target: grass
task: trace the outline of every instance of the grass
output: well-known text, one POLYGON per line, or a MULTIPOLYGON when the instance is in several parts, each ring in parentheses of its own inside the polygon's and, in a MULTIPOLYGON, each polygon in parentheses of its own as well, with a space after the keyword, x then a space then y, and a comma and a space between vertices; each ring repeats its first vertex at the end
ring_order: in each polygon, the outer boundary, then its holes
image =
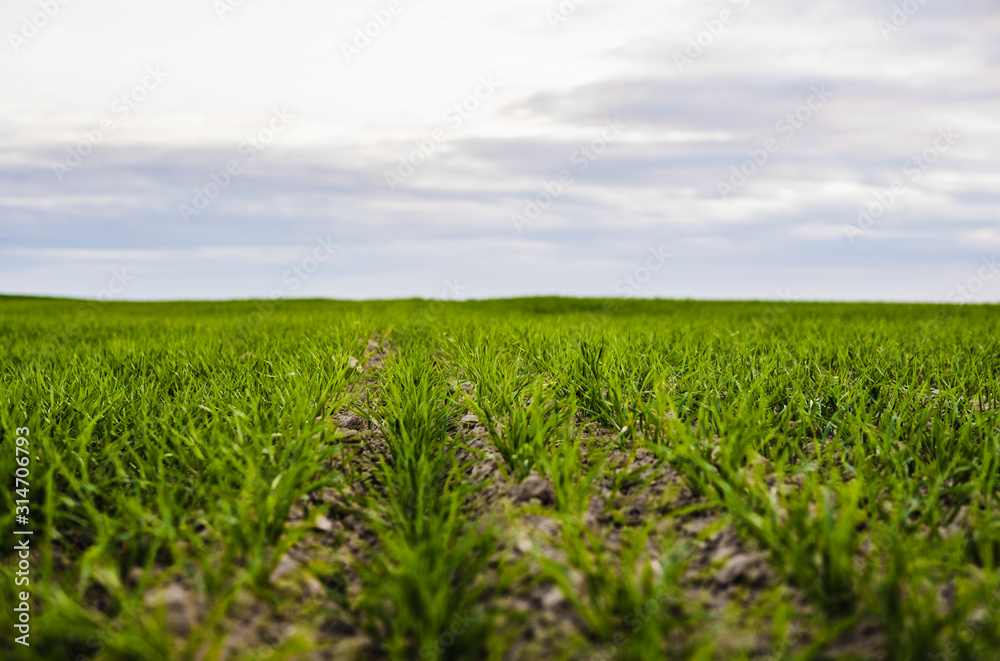
POLYGON ((1000 659, 1000 315, 994 306, 606 301, 544 298, 460 303, 287 301, 283 302, 83 304, 65 300, 0 297, 0 456, 3 556, 0 654, 6 659, 512 659, 548 656, 558 659, 1000 659), (17 573, 15 501, 26 494, 31 519, 31 648, 13 644, 17 573), (29 461, 28 492, 14 493, 18 460, 29 461), (26 441, 17 453, 17 429, 27 427, 26 441))

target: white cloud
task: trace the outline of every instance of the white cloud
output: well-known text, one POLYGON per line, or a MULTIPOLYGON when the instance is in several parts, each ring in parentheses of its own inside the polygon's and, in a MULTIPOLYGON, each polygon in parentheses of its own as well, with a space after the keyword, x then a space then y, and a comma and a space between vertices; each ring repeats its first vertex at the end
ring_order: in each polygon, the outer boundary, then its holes
MULTIPOLYGON (((0 96, 0 234, 0 291, 89 295, 71 269, 113 268, 125 260, 148 261, 148 270, 127 295, 141 297, 266 295, 260 264, 279 265, 330 231, 346 246, 345 257, 309 283, 309 295, 436 295, 442 277, 467 277, 476 284, 469 296, 541 293, 608 294, 632 256, 669 239, 686 250, 643 295, 756 296, 800 282, 804 298, 932 297, 936 280, 948 291, 956 265, 997 242, 995 155, 1000 148, 1000 58, 995 50, 1000 24, 990 2, 930 3, 887 41, 875 25, 891 11, 891 2, 719 3, 589 0, 553 30, 545 15, 557 2, 468 3, 457 0, 412 0, 350 64, 340 49, 385 3, 246 0, 221 21, 208 1, 188 0, 142 6, 108 0, 70 3, 16 54, 0 42, 0 88, 17 92, 0 96), (286 107, 301 120, 273 143, 190 227, 181 224, 176 207, 235 155, 242 140, 262 129, 275 108, 286 107), (50 165, 101 119, 149 65, 161 64, 170 76, 60 186, 50 165), (964 135, 864 236, 852 243, 837 240, 862 206, 901 175, 905 163, 948 125, 964 135), (575 149, 593 138, 606 119, 619 117, 629 129, 520 237, 509 217, 568 165, 575 149), (813 86, 826 84, 834 95, 729 200, 720 199, 716 186, 806 100, 813 86), (448 126, 447 111, 474 91, 482 75, 501 82, 394 194, 387 189, 383 174, 436 128, 448 126), (725 8, 746 7, 683 72, 672 59, 725 8), (848 271, 833 280, 816 275, 832 249, 848 271), (735 255, 742 260, 704 274, 702 265, 735 255), (183 273, 183 263, 199 264, 196 280, 183 273), (32 277, 12 279, 30 261, 32 277)), ((16 30, 37 7, 35 0, 13 0, 0 7, 0 37, 16 30)))

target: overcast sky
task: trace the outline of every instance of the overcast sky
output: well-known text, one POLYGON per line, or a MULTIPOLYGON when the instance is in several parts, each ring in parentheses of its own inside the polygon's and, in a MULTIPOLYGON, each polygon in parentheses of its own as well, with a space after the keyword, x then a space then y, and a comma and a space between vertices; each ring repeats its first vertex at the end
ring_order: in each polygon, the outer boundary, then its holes
POLYGON ((715 298, 1000 301, 1000 11, 994 0, 870 0, 764 1, 604 0, 473 3, 456 0, 380 0, 334 3, 311 0, 3 0, 0 20, 0 292, 128 299, 286 297, 375 298, 420 296, 474 298, 544 294, 715 298))

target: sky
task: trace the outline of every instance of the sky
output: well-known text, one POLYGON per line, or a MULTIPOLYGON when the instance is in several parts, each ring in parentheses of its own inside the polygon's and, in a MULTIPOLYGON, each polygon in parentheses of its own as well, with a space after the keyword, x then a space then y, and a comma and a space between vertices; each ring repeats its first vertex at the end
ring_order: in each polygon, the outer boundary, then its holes
POLYGON ((545 295, 727 299, 1000 302, 1000 7, 992 0, 818 0, 808 3, 785 0, 508 0, 497 4, 450 0, 379 0, 331 3, 314 0, 3 0, 0 20, 0 293, 128 300, 325 297, 347 299, 419 297, 453 299, 545 295))

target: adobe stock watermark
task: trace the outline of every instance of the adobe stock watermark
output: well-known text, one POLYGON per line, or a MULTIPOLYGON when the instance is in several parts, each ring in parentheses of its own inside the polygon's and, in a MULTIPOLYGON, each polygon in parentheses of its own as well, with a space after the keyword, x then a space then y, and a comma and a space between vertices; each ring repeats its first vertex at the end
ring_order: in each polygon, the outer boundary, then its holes
POLYGON ((136 275, 130 271, 130 267, 124 266, 110 271, 110 276, 105 286, 96 292, 94 296, 81 302, 72 321, 55 334, 49 336, 50 347, 71 343, 76 341, 88 326, 96 320, 107 304, 117 300, 132 284, 136 279, 136 275))
POLYGON ((288 289, 275 288, 269 295, 272 299, 285 297, 289 293, 294 293, 318 270, 320 266, 333 256, 341 245, 332 241, 332 237, 329 235, 324 238, 320 237, 316 239, 316 245, 310 254, 300 260, 283 273, 282 282, 288 289))
POLYGON ((398 157, 399 164, 395 171, 385 170, 384 175, 389 190, 395 192, 398 187, 415 174, 417 170, 433 156, 447 139, 464 124, 501 85, 494 80, 492 75, 479 77, 479 84, 471 94, 455 104, 444 113, 443 118, 448 124, 448 128, 435 128, 424 138, 417 141, 417 148, 405 155, 398 157))
POLYGON ((736 6, 736 10, 728 9, 722 10, 717 17, 703 22, 704 29, 688 39, 686 48, 682 51, 675 52, 673 58, 679 72, 683 73, 686 68, 691 65, 709 49, 725 31, 726 27, 734 23, 737 19, 739 14, 747 9, 751 5, 751 0, 731 0, 736 6))
POLYGON ((243 5, 244 0, 214 0, 213 7, 218 17, 220 22, 223 22, 228 14, 236 10, 243 5))
POLYGON ((190 203, 181 203, 178 207, 180 215, 186 224, 206 210, 236 178, 242 175, 245 167, 253 163, 261 152, 271 145, 275 138, 290 126, 297 118, 289 113, 287 108, 273 111, 266 127, 249 136, 238 145, 237 152, 242 158, 230 159, 220 170, 209 172, 209 181, 199 187, 193 188, 190 203))
POLYGON ((981 258, 982 266, 971 276, 948 292, 946 297, 949 302, 958 303, 972 302, 983 289, 986 283, 991 282, 1000 272, 1000 260, 995 256, 981 258))
POLYGON ((790 304, 798 300, 798 297, 789 286, 784 289, 776 289, 777 298, 772 303, 766 312, 753 318, 751 325, 755 330, 762 330, 768 327, 779 319, 782 315, 788 311, 790 304))
POLYGON ((477 607, 462 614, 457 613, 453 615, 449 625, 438 637, 437 641, 427 643, 420 648, 420 659, 434 661, 443 657, 447 649, 454 645, 483 615, 482 609, 477 607))
POLYGON ((38 4, 39 10, 23 18, 19 32, 8 32, 7 36, 12 50, 16 54, 42 31, 61 11, 62 7, 66 6, 72 0, 41 0, 38 4))
POLYGON ((106 303, 112 301, 123 293, 136 278, 134 274, 129 274, 126 266, 111 272, 111 277, 108 281, 106 287, 97 292, 96 297, 98 301, 106 303))
POLYGON ((875 199, 865 207, 858 207, 858 217, 853 225, 848 224, 844 225, 845 234, 852 244, 857 236, 863 235, 874 226, 875 222, 887 213, 895 204, 897 200, 907 189, 906 179, 911 183, 915 183, 938 162, 943 154, 950 150, 961 136, 949 128, 939 130, 933 144, 904 163, 902 169, 903 175, 892 182, 889 187, 872 194, 875 199))
MULTIPOLYGON (((995 621, 1000 612, 1000 591, 995 591, 988 604, 983 604, 977 615, 962 623, 957 632, 961 638, 969 636, 971 639, 968 644, 972 645, 978 640, 980 635, 991 626, 995 626, 995 621)), ((957 641, 953 639, 945 643, 943 652, 927 654, 928 661, 947 661, 958 658, 986 659, 991 658, 982 654, 986 649, 974 650, 972 657, 962 654, 962 650, 957 641)))
POLYGON ((65 158, 52 162, 52 169, 58 182, 62 183, 65 177, 70 174, 103 143, 106 136, 112 134, 142 103, 148 99, 150 94, 158 88, 169 75, 163 71, 161 65, 146 66, 144 77, 141 81, 119 97, 111 105, 109 115, 100 120, 95 128, 83 131, 83 138, 75 144, 67 147, 65 158))
POLYGON ((403 8, 402 0, 389 0, 385 7, 371 12, 371 19, 362 25, 355 28, 353 40, 340 43, 341 51, 348 65, 374 42, 373 41, 390 25, 403 8))
POLYGON ((559 25, 566 22, 576 11, 579 7, 587 2, 587 0, 560 0, 555 10, 547 10, 545 15, 552 31, 556 31, 559 25))
POLYGON ((586 312, 583 321, 583 327, 588 331, 597 331, 608 323, 620 310, 623 304, 623 300, 636 294, 646 283, 650 281, 654 273, 659 272, 673 255, 665 251, 664 246, 660 244, 658 248, 649 247, 650 256, 646 258, 643 265, 637 267, 615 283, 614 291, 622 296, 618 298, 601 299, 599 307, 586 312))
POLYGON ((266 300, 255 302, 255 311, 251 313, 239 325, 229 339, 241 339, 274 313, 281 301, 298 291, 319 269, 327 261, 338 251, 341 245, 333 241, 332 236, 328 235, 324 237, 317 237, 312 251, 290 266, 282 273, 281 284, 270 291, 266 300))
POLYGON ((721 199, 728 199, 730 195, 738 193, 769 161, 771 156, 779 152, 784 144, 789 140, 813 118, 816 112, 823 108, 834 95, 826 89, 826 84, 812 87, 810 96, 793 111, 787 113, 775 123, 774 130, 779 136, 767 138, 760 146, 746 150, 749 158, 738 166, 732 166, 729 181, 719 180, 715 183, 721 199))
POLYGON ((623 657, 622 652, 626 650, 631 640, 647 626, 658 626, 661 611, 672 606, 674 602, 669 593, 658 589, 640 604, 636 605, 632 612, 626 614, 622 621, 624 628, 616 630, 607 642, 596 645, 593 652, 586 657, 586 661, 612 661, 623 657))
MULTIPOLYGON (((557 177, 542 184, 543 191, 533 199, 525 199, 523 210, 519 213, 513 213, 510 218, 516 230, 520 235, 526 227, 531 225, 560 198, 575 180, 573 170, 567 168, 560 171, 557 177)), ((576 167, 576 173, 583 173, 589 168, 590 164, 606 153, 607 149, 621 138, 625 128, 617 117, 613 120, 605 119, 605 127, 598 137, 582 145, 571 154, 570 163, 576 167)))
POLYGON ((461 284, 457 277, 451 280, 443 279, 443 287, 437 297, 433 299, 426 305, 413 315, 413 320, 417 323, 430 324, 440 317, 444 310, 448 301, 458 301, 463 300, 467 297, 466 293, 469 287, 461 284))
POLYGON ((647 283, 651 280, 653 274, 661 270, 667 262, 673 255, 665 250, 662 245, 657 248, 649 248, 650 256, 646 258, 644 264, 637 267, 617 282, 614 289, 615 293, 628 297, 634 296, 647 283))
POLYGON ((884 19, 879 19, 876 24, 884 40, 888 41, 890 36, 908 24, 909 20, 918 13, 923 6, 927 4, 928 0, 905 0, 900 4, 894 4, 888 20, 884 19))

